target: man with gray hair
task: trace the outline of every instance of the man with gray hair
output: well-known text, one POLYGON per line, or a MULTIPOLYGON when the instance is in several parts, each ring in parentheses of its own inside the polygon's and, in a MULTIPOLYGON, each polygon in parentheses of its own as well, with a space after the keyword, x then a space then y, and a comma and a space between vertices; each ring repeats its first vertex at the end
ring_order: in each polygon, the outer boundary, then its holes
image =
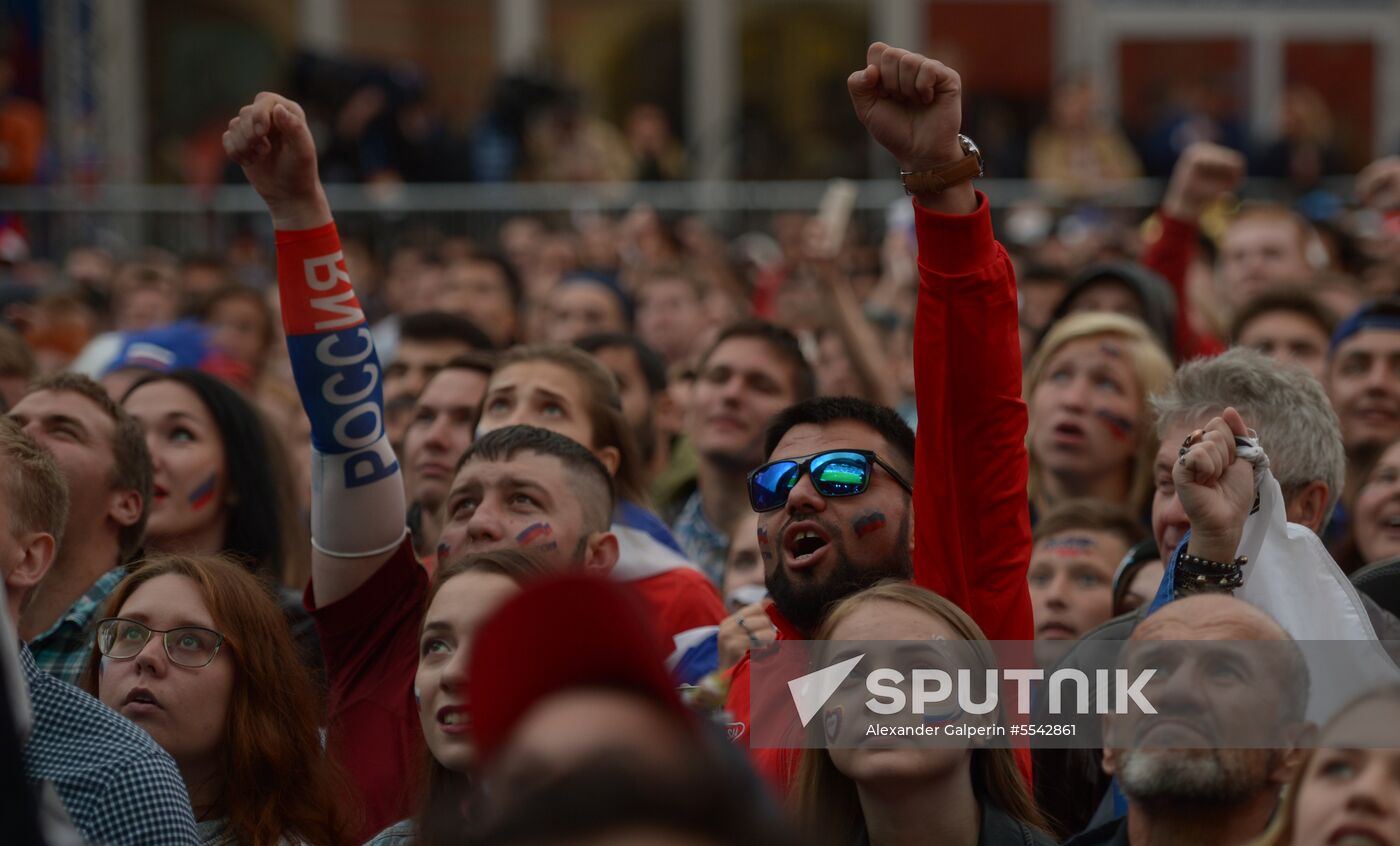
POLYGON ((1232 406, 1257 433, 1260 444, 1281 487, 1288 521, 1305 526, 1320 536, 1331 517, 1344 486, 1346 462, 1339 421, 1320 383, 1299 366, 1282 364, 1250 349, 1235 348, 1217 357, 1192 361, 1180 367, 1165 392, 1153 399, 1160 445, 1154 471, 1155 489, 1152 506, 1152 530, 1163 562, 1168 561, 1191 525, 1174 486, 1172 474, 1184 438, 1232 406))
MULTIPOLYGON (((1217 357, 1194 360, 1181 366, 1163 393, 1153 398, 1160 447, 1155 460, 1152 517, 1153 536, 1165 565, 1191 528, 1191 519, 1179 495, 1173 475, 1184 439, 1232 407, 1256 433, 1280 487, 1288 520, 1320 534, 1325 529, 1343 489, 1346 461, 1339 422, 1320 383, 1300 366, 1284 364, 1249 349, 1235 348, 1217 357)), ((1038 749, 1034 757, 1037 801, 1050 813, 1064 819, 1068 830, 1074 830, 1089 821, 1084 809, 1096 806, 1106 787, 1092 754, 1038 749)), ((1058 666, 1075 667, 1093 653, 1092 643, 1127 640, 1149 609, 1150 604, 1105 623, 1081 639, 1090 644, 1083 650, 1076 646, 1058 666)), ((1395 620, 1363 596, 1365 606, 1378 632, 1394 631, 1395 620)), ((1113 813, 1112 803, 1105 803, 1092 818, 1100 822, 1113 813)), ((1234 546, 1225 540, 1231 551, 1223 554, 1225 562, 1233 560, 1234 546)))

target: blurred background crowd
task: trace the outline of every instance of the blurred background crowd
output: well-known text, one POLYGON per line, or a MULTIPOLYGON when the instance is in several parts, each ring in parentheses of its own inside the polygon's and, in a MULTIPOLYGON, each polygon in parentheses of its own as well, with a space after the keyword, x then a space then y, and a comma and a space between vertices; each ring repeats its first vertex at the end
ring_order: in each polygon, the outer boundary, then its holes
MULTIPOLYGON (((1163 568, 1140 569, 1181 538, 1151 504, 1163 495, 1152 403, 1181 363, 1244 346, 1306 369, 1341 464, 1306 517, 1347 573, 1400 557, 1400 191, 1400 0, 746 0, 204 0, 0 0, 0 405, 9 410, 40 380, 68 371, 91 375, 119 402, 148 371, 203 370, 252 400, 269 424, 283 505, 300 532, 311 512, 311 428, 292 377, 280 313, 272 224, 220 142, 231 118, 260 91, 279 91, 304 106, 349 272, 384 366, 384 425, 409 477, 410 523, 422 558, 433 558, 444 491, 421 495, 473 439, 495 354, 533 342, 579 345, 612 372, 638 454, 626 498, 650 506, 735 615, 763 594, 754 516, 710 478, 764 459, 750 454, 767 420, 805 394, 858 397, 891 408, 915 428, 913 320, 920 282, 914 209, 897 182, 897 167, 853 117, 845 80, 879 38, 933 56, 960 70, 966 93, 963 129, 982 149, 994 229, 1015 264, 1031 465, 1029 504, 1039 524, 1037 550, 1068 530, 1109 536, 1085 601, 1064 597, 1066 574, 1032 562, 1030 585, 1040 639, 1070 640, 1151 600, 1163 568), (425 387, 440 370, 474 373, 457 441, 440 448, 405 433, 449 413, 425 387), (704 368, 735 324, 756 349, 740 379, 704 368), (775 344, 749 318, 790 331, 816 383, 808 391, 775 344), (727 468, 704 444, 726 425, 751 438, 727 468), (1069 362, 1090 346, 1112 359, 1086 375, 1069 362)), ((291 591, 307 584, 304 559, 273 573, 291 591)))

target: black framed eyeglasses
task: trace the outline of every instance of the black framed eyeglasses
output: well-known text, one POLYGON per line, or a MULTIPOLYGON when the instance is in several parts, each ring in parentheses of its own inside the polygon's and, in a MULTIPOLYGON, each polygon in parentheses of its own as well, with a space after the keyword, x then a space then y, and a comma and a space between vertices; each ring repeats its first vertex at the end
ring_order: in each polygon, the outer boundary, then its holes
POLYGON ((165 651, 171 663, 188 668, 202 668, 211 663, 218 653, 225 639, 224 635, 204 627, 188 626, 167 630, 157 630, 136 621, 123 618, 106 618, 99 621, 97 628, 97 645, 101 655, 114 660, 129 660, 139 655, 154 634, 161 634, 165 651))
POLYGON ((912 494, 912 485, 898 472, 874 452, 867 450, 829 450, 798 458, 777 460, 761 466, 750 472, 747 478, 747 488, 751 507, 756 512, 765 512, 779 509, 787 502, 789 494, 800 480, 804 472, 810 474, 815 489, 825 498, 859 495, 867 490, 876 464, 888 472, 895 481, 912 494))

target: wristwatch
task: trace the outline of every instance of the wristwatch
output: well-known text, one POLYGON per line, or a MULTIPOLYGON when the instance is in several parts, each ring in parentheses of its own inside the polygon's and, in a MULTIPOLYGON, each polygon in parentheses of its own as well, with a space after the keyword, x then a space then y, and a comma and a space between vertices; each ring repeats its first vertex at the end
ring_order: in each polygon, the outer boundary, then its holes
POLYGON ((965 157, 928 170, 916 171, 901 171, 900 174, 906 193, 910 195, 940 193, 948 188, 982 176, 984 172, 983 156, 977 145, 967 135, 959 134, 958 139, 965 157))

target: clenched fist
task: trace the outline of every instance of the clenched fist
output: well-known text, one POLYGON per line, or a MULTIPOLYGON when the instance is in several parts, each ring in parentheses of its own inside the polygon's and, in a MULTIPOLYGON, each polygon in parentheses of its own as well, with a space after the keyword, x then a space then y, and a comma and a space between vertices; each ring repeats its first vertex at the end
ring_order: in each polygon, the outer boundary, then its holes
MULTIPOLYGON (((848 88, 856 114, 872 136, 894 156, 904 171, 923 171, 953 162, 965 156, 957 137, 961 124, 961 79, 956 71, 940 62, 906 50, 876 42, 868 48, 866 68, 849 75, 848 88)), ((967 214, 976 208, 975 192, 969 182, 950 188, 938 195, 920 196, 919 203, 941 211, 967 214)))
POLYGON ((1232 561, 1254 500, 1254 481, 1252 464, 1237 457, 1235 436, 1247 436, 1249 431, 1237 410, 1228 407, 1220 416, 1212 419, 1204 428, 1202 437, 1181 456, 1173 470, 1173 479, 1179 499, 1190 522, 1192 532, 1187 551, 1192 555, 1224 563, 1232 561))
POLYGON ((222 138, 224 149, 231 159, 240 165, 250 183, 267 205, 277 228, 285 230, 308 229, 330 222, 331 216, 318 175, 315 145, 302 108, 294 101, 273 93, 262 92, 232 120, 222 138))
POLYGON ((1211 202, 1235 189, 1245 175, 1246 164, 1244 156, 1235 150, 1207 142, 1198 142, 1188 146, 1178 159, 1173 171, 1163 203, 1163 209, 1170 217, 1195 223, 1211 202))

